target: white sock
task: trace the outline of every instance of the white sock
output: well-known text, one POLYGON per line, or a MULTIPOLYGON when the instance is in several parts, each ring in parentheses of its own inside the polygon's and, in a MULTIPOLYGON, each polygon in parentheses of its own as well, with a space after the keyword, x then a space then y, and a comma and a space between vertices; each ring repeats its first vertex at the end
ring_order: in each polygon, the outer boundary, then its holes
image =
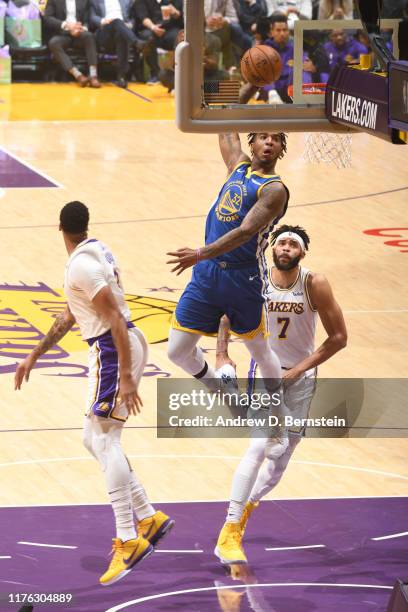
POLYGON ((253 438, 244 456, 241 460, 234 474, 231 495, 231 499, 227 515, 227 522, 240 522, 246 504, 248 500, 255 482, 257 478, 260 467, 265 457, 265 448, 267 442, 265 438, 253 438))
POLYGON ((73 68, 68 71, 74 76, 75 80, 76 79, 83 74, 75 67, 73 67, 73 68))
POLYGON ((124 541, 136 538, 131 492, 129 483, 130 477, 130 468, 127 460, 120 443, 121 434, 123 427, 123 423, 117 423, 109 424, 109 428, 105 431, 104 430, 108 424, 99 422, 96 418, 92 423, 93 428, 92 447, 93 451, 99 462, 105 477, 108 493, 112 506, 115 517, 117 537, 124 541))
POLYGON ((124 487, 120 487, 117 489, 108 493, 115 517, 117 537, 123 541, 137 538, 135 529, 132 504, 132 500, 129 486, 128 485, 124 487))
MULTIPOLYGON (((216 391, 222 387, 222 384, 220 379, 216 377, 215 373, 215 369, 210 365, 203 359, 204 364, 202 370, 197 374, 193 376, 200 381, 211 391, 216 391)), ((197 352, 198 356, 202 355, 201 347, 197 347, 197 352)))
POLYGON ((93 65, 92 64, 89 68, 89 76, 92 78, 96 78, 97 76, 97 67, 93 65))
POLYGON ((131 470, 129 483, 133 507, 134 512, 138 521, 148 518, 154 515, 155 511, 154 507, 150 504, 146 494, 145 490, 141 484, 136 477, 133 471, 131 470))
POLYGON ((231 500, 229 506, 226 518, 226 522, 231 523, 239 523, 241 519, 245 505, 245 503, 235 501, 231 500))

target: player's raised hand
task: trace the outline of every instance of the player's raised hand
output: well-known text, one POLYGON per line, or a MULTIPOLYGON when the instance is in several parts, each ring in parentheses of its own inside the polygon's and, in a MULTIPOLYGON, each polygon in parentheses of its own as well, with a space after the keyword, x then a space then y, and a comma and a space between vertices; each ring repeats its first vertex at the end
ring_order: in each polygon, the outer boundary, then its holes
POLYGON ((178 275, 186 269, 198 263, 200 259, 200 249, 193 250, 187 247, 185 247, 173 252, 168 252, 167 255, 175 258, 168 261, 167 260, 167 264, 178 264, 173 268, 172 268, 171 272, 176 272, 178 275))
POLYGON ((15 387, 14 385, 15 390, 20 390, 24 379, 27 383, 28 382, 31 370, 35 364, 35 359, 29 354, 23 361, 18 364, 15 374, 14 381, 15 387))

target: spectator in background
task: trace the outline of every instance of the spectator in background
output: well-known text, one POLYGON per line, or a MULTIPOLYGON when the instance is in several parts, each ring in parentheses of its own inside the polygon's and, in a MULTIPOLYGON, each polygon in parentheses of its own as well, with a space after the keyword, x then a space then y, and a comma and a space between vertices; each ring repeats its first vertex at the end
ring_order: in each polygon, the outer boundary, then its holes
POLYGON ((239 52, 239 57, 246 50, 252 46, 252 40, 249 40, 246 36, 239 23, 237 14, 233 0, 204 0, 204 8, 206 24, 206 32, 212 37, 217 37, 221 42, 221 46, 224 68, 228 70, 234 67, 236 62, 234 59, 233 49, 232 44, 237 45, 239 52))
POLYGON ((330 69, 331 70, 339 63, 343 64, 354 63, 358 63, 361 54, 367 54, 369 51, 365 46, 353 38, 348 36, 343 29, 337 29, 330 32, 329 41, 324 44, 324 48, 328 57, 330 69))
MULTIPOLYGON (((203 59, 204 71, 204 81, 223 80, 230 78, 228 72, 219 68, 219 55, 221 51, 221 44, 218 38, 214 37, 210 37, 206 35, 203 59)), ((159 77, 161 84, 168 88, 168 92, 171 93, 174 89, 175 76, 174 61, 174 53, 173 51, 168 59, 168 65, 164 66, 159 73, 159 77)), ((180 42, 184 40, 184 30, 181 30, 178 34, 176 41, 176 45, 180 42)))
POLYGON ((236 10, 247 48, 250 48, 254 42, 254 36, 256 28, 256 23, 262 18, 267 16, 266 0, 234 0, 236 10))
MULTIPOLYGON (((282 71, 279 79, 269 86, 258 88, 247 83, 242 86, 240 93, 240 99, 241 103, 246 103, 250 98, 256 94, 257 98, 266 101, 268 98, 271 103, 291 103, 292 101, 287 92, 288 85, 292 84, 293 80, 293 66, 294 46, 291 39, 286 16, 277 12, 269 20, 269 27, 268 38, 256 42, 259 44, 263 44, 271 46, 279 53, 282 63, 282 71)), ((263 30, 265 23, 261 19, 257 25, 257 29, 263 30)), ((260 40, 260 34, 257 35, 260 40)))
POLYGON ((88 29, 89 4, 87 0, 48 0, 44 15, 44 24, 52 36, 47 44, 54 58, 62 67, 65 71, 70 73, 81 87, 89 85, 94 88, 101 88, 97 75, 97 53, 94 35, 88 29), (70 49, 84 49, 89 67, 89 78, 81 73, 79 69, 75 66, 66 51, 70 49))
POLYGON ((278 12, 282 13, 287 17, 289 29, 293 30, 295 21, 299 19, 312 19, 312 0, 266 0, 268 7, 268 14, 270 17, 273 13, 278 12))
POLYGON ((258 19, 255 25, 254 30, 255 44, 264 44, 264 42, 269 36, 271 26, 271 22, 270 18, 266 17, 262 17, 258 19))
POLYGON ((287 93, 288 86, 293 83, 293 67, 294 47, 293 42, 290 37, 290 33, 288 25, 288 18, 284 15, 278 13, 271 17, 270 38, 265 40, 265 44, 274 48, 280 55, 282 63, 282 71, 280 77, 274 84, 274 88, 278 93, 282 101, 286 103, 291 103, 291 99, 287 93))
POLYGON ((329 61, 321 40, 325 40, 325 35, 321 32, 310 30, 311 31, 305 30, 304 35, 303 48, 304 52, 303 57, 303 83, 326 83, 330 72, 329 61))
POLYGON ((319 4, 318 19, 353 19, 353 0, 320 0, 319 4))
POLYGON ((133 24, 130 13, 133 2, 130 0, 90 0, 90 23, 93 29, 96 29, 96 38, 98 46, 109 52, 114 51, 117 55, 117 84, 123 88, 127 88, 127 75, 129 68, 129 47, 132 47, 137 55, 143 50, 147 43, 136 36, 132 30, 133 24))
POLYGON ((144 40, 149 41, 150 44, 145 56, 150 70, 150 78, 147 83, 153 85, 159 83, 158 75, 160 70, 158 61, 157 48, 162 48, 169 51, 173 50, 175 46, 178 33, 183 27, 183 0, 160 0, 135 0, 134 9, 136 20, 136 33, 144 40))

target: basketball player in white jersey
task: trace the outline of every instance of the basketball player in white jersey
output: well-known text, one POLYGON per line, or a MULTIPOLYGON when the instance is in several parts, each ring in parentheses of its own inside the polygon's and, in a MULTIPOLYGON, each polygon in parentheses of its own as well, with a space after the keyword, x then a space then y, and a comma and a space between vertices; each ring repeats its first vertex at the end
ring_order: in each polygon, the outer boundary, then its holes
POLYGON ((173 526, 174 521, 160 511, 155 511, 147 498, 144 488, 134 473, 121 446, 121 433, 129 414, 138 414, 142 403, 137 389, 147 360, 148 346, 142 332, 131 323, 129 310, 126 304, 118 266, 114 257, 107 247, 96 239, 88 239, 89 212, 86 206, 80 202, 70 202, 63 207, 60 214, 60 227, 69 257, 65 271, 64 290, 67 300, 67 307, 56 319, 49 331, 27 358, 18 365, 15 376, 15 388, 20 389, 24 379, 28 381, 30 373, 38 358, 63 338, 76 322, 83 338, 89 345, 89 390, 84 428, 84 445, 99 463, 104 475, 115 518, 117 537, 113 539, 113 556, 108 569, 100 578, 101 585, 109 585, 124 577, 135 565, 153 551, 153 546, 173 526))
MULTIPOLYGON (((310 240, 305 230, 298 226, 282 225, 273 232, 271 238, 274 266, 270 269, 268 289, 266 295, 268 304, 270 339, 271 347, 280 360, 284 385, 284 403, 288 414, 296 418, 307 418, 314 392, 317 367, 347 345, 347 333, 342 312, 334 297, 329 283, 323 275, 314 273, 299 264, 305 256, 310 240), (315 350, 315 330, 318 316, 327 334, 325 341, 315 350)), ((230 504, 241 527, 241 541, 249 517, 261 499, 278 484, 298 443, 304 433, 304 429, 287 432, 288 446, 282 455, 276 452, 276 443, 272 445, 267 437, 253 437, 247 451, 234 474, 230 504), (253 485, 249 498, 245 499, 244 494, 248 481, 253 485)), ((228 345, 229 329, 228 320, 225 316, 220 326, 217 344, 216 363, 217 372, 222 372, 222 365, 232 363, 228 355, 228 345)), ((249 393, 255 389, 257 364, 251 359, 249 375, 249 393)), ((219 554, 222 531, 215 551, 224 563, 231 563, 230 559, 222 559, 219 554)), ((235 562, 242 562, 246 559, 236 559, 235 562)))

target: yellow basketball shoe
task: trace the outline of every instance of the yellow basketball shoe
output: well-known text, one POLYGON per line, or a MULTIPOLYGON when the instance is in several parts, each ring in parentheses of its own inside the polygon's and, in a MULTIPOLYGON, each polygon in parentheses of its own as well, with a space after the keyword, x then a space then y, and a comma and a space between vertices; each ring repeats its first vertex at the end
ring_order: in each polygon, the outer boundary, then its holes
POLYGON ((100 578, 100 583, 105 586, 110 585, 127 575, 136 564, 151 554, 154 549, 149 541, 140 536, 135 539, 128 540, 124 542, 118 538, 114 538, 112 550, 113 556, 108 569, 100 578))
POLYGON ((226 522, 223 527, 219 535, 217 543, 214 552, 216 556, 220 559, 221 563, 228 564, 235 563, 233 564, 247 563, 247 559, 241 545, 241 540, 242 540, 240 523, 230 523, 226 522))
POLYGON ((244 535, 247 523, 250 516, 254 510, 259 504, 259 502, 250 502, 250 501, 246 503, 241 519, 240 523, 241 533, 242 538, 244 535))
POLYGON ((171 530, 175 523, 175 521, 161 511, 157 511, 155 514, 140 521, 137 526, 138 535, 141 536, 150 542, 150 544, 155 545, 171 530))

